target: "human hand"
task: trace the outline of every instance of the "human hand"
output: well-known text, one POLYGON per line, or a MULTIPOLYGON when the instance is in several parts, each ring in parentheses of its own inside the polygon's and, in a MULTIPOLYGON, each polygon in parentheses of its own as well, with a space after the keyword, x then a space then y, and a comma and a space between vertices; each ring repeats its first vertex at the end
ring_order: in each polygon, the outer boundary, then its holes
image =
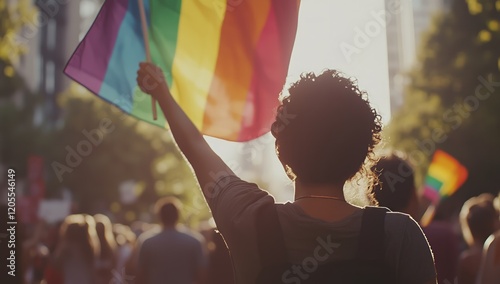
POLYGON ((159 67, 152 63, 146 62, 141 62, 139 65, 139 69, 137 72, 137 83, 140 88, 143 92, 152 95, 157 101, 160 97, 165 95, 165 92, 168 92, 168 86, 167 86, 163 72, 159 67))

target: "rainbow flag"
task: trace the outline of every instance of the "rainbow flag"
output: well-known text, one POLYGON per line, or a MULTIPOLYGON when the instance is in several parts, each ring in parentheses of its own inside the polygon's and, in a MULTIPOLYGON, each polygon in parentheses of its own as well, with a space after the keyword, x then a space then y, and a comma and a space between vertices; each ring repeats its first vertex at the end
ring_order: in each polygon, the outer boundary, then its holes
MULTIPOLYGON (((258 137, 268 132, 274 119, 274 110, 279 104, 278 96, 284 85, 296 32, 300 0, 143 0, 147 16, 152 61, 163 69, 168 84, 173 96, 203 134, 234 141, 247 141, 258 137)), ((138 0, 106 0, 92 26, 70 59, 64 71, 67 75, 87 88, 95 94, 135 117, 163 127, 167 127, 164 117, 159 115, 157 122, 153 120, 150 96, 142 93, 136 85, 136 73, 139 63, 146 59, 138 4, 138 0)))
POLYGON ((445 198, 455 193, 458 189, 466 180, 468 176, 468 172, 466 168, 452 156, 441 150, 436 150, 431 163, 429 167, 427 175, 425 179, 424 195, 434 203, 438 203, 441 198, 445 198))

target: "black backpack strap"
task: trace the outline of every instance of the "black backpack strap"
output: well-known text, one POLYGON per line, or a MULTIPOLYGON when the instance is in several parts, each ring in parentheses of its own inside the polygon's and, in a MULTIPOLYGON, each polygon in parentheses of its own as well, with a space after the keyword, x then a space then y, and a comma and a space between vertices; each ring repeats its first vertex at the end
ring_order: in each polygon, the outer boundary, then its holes
POLYGON ((325 284, 335 283, 350 284, 383 283, 385 284, 394 283, 389 280, 391 276, 387 272, 385 265, 385 217, 387 210, 386 208, 366 207, 363 212, 360 233, 358 240, 358 249, 356 255, 353 259, 328 262, 318 267, 317 271, 304 283, 325 284))
POLYGON ((385 218, 386 214, 389 210, 383 207, 365 207, 363 214, 359 242, 357 258, 360 260, 370 261, 384 261, 385 257, 385 218))
POLYGON ((276 208, 279 205, 270 204, 261 207, 258 212, 256 218, 256 231, 259 256, 262 269, 258 279, 257 283, 279 283, 271 281, 281 281, 281 276, 288 264, 286 247, 285 247, 283 234, 279 220, 278 214, 276 208))
MULTIPOLYGON (((391 277, 385 273, 384 265, 385 253, 385 215, 389 210, 385 208, 371 207, 366 207, 363 213, 357 256, 353 261, 347 261, 344 263, 337 263, 335 262, 320 266, 316 272, 308 279, 302 283, 332 283, 332 280, 336 280, 336 283, 393 283, 389 281, 383 281, 380 279, 386 279, 391 277), (376 282, 380 280, 383 282, 376 282)), ((257 279, 256 284, 271 284, 282 283, 282 277, 284 272, 291 267, 287 259, 287 253, 284 241, 283 234, 276 209, 277 205, 272 204, 261 207, 257 214, 256 225, 257 242, 260 262, 262 267, 262 270, 257 279)))

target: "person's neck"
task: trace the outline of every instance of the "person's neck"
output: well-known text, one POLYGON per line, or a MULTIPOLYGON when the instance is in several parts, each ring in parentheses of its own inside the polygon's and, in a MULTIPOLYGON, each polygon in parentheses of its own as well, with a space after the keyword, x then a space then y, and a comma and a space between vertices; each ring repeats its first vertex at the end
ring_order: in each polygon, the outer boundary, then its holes
POLYGON ((305 184, 297 180, 295 183, 295 200, 305 197, 317 197, 321 196, 338 198, 344 200, 345 200, 343 190, 343 184, 305 184))
POLYGON ((296 181, 295 184, 295 198, 294 205, 302 209, 308 216, 326 221, 338 221, 350 215, 360 208, 352 205, 346 201, 343 192, 343 184, 306 184, 296 181))
POLYGON ((171 224, 167 225, 163 224, 162 228, 164 229, 162 230, 177 230, 177 224, 173 224, 173 225, 171 224))

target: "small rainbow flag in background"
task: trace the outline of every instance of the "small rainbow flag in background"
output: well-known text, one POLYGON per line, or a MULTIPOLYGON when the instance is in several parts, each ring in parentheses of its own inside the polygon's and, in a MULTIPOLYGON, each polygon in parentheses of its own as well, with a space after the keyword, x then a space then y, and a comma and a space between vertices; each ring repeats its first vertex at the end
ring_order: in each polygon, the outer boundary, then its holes
POLYGON ((466 180, 468 176, 468 172, 466 168, 452 156, 441 150, 436 150, 431 163, 425 180, 424 195, 426 197, 434 203, 437 203, 442 198, 448 197, 455 193, 458 189, 466 180))
MULTIPOLYGON (((296 32, 300 0, 144 0, 148 24, 150 49, 152 61, 163 69, 172 94, 179 104, 203 134, 234 141, 247 141, 258 137, 269 131, 274 115, 274 110, 279 103, 278 96, 284 85, 296 32)), ((139 62, 146 60, 138 0, 106 0, 91 28, 70 59, 65 69, 65 73, 97 95, 132 115, 154 124, 166 127, 166 122, 163 116, 153 121, 150 97, 140 92, 135 80, 139 62)))

